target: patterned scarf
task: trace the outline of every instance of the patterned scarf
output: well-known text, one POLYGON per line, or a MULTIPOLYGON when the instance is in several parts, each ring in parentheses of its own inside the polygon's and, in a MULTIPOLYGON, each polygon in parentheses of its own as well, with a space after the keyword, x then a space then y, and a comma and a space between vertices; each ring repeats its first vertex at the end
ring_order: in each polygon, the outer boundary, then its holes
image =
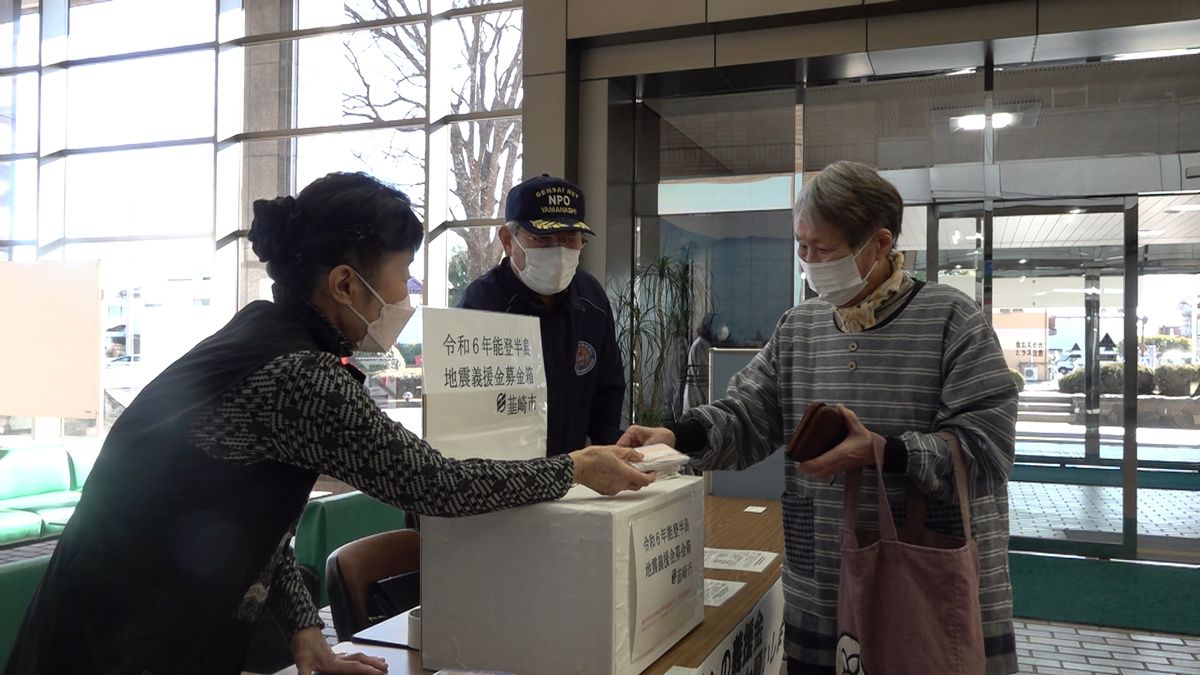
POLYGON ((903 253, 894 250, 887 257, 893 271, 890 277, 858 304, 850 307, 835 307, 835 319, 840 329, 845 333, 857 333, 873 327, 899 309, 902 302, 914 285, 913 281, 905 271, 903 253))

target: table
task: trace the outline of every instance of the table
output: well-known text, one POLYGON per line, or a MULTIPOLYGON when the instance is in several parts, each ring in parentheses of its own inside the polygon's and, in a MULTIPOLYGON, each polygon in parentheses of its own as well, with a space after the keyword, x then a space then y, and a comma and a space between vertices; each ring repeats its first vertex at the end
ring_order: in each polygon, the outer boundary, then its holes
MULTIPOLYGON (((705 578, 745 582, 745 586, 720 607, 705 607, 704 621, 647 669, 642 675, 663 675, 673 666, 698 667, 704 660, 753 608, 780 576, 783 547, 782 516, 780 503, 776 501, 707 496, 705 504, 705 546, 711 548, 745 549, 771 551, 779 554, 762 573, 739 572, 726 570, 704 569, 705 578), (748 513, 743 510, 750 505, 763 506, 767 510, 759 514, 748 513)), ((388 675, 424 675, 434 672, 421 668, 420 652, 399 648, 344 642, 334 646, 334 651, 341 653, 359 652, 385 659, 389 667, 388 675)), ((280 671, 275 675, 295 675, 296 670, 293 666, 280 671)), ((407 636, 407 625, 397 624, 397 629, 407 636)))

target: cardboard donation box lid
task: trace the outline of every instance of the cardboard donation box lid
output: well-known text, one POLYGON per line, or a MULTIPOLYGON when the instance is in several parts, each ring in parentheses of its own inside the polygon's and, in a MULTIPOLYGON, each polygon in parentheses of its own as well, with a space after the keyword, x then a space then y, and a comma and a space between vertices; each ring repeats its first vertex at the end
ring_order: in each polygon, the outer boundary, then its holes
POLYGON ((606 498, 582 486, 574 486, 562 500, 461 519, 422 518, 422 655, 424 668, 474 668, 534 675, 639 674, 703 620, 704 495, 702 478, 681 476, 656 482, 640 491, 606 498))

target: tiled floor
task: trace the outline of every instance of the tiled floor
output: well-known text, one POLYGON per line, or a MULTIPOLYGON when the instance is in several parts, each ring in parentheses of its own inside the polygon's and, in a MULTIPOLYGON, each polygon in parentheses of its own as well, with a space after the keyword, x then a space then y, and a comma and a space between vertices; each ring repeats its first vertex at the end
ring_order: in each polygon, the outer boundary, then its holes
POLYGON ((1054 622, 1017 621, 1017 650, 1022 674, 1078 675, 1082 673, 1113 674, 1121 675, 1154 673, 1166 675, 1185 675, 1200 674, 1200 637, 1160 634, 1132 633, 1120 630, 1054 622))
MULTIPOLYGON (((1014 482, 1009 484, 1010 502, 1010 531, 1012 535, 1046 538, 1073 538, 1070 533, 1091 532, 1121 533, 1122 524, 1122 489, 1116 487, 1014 482)), ((1141 488, 1137 491, 1138 528, 1141 535, 1200 539, 1200 492, 1141 488)))

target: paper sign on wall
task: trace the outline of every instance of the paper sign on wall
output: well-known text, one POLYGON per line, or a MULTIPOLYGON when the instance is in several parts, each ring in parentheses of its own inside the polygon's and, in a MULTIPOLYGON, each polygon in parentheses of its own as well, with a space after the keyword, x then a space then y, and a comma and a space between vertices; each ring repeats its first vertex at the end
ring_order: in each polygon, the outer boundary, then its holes
POLYGON ((636 660, 689 621, 696 607, 696 601, 703 598, 703 525, 692 521, 690 517, 694 510, 690 497, 675 501, 658 510, 640 516, 631 521, 635 593, 635 612, 632 627, 632 660, 636 660))
POLYGON ((456 458, 526 459, 546 456, 547 393, 538 320, 534 317, 459 309, 427 308, 423 309, 423 361, 425 404, 425 439, 445 456, 456 458))

